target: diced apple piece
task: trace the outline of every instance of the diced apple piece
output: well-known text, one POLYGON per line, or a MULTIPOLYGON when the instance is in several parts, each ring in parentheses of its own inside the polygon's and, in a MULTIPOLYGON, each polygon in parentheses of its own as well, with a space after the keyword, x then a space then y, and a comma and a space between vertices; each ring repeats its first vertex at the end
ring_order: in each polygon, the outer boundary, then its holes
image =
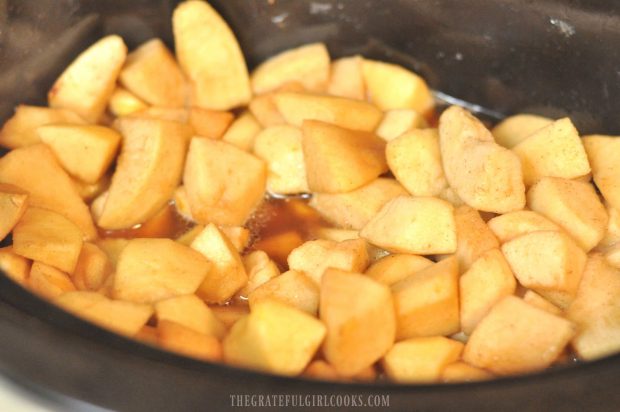
POLYGON ((129 241, 120 254, 114 278, 113 291, 113 296, 118 299, 141 303, 150 303, 175 296, 195 293, 210 271, 211 265, 201 254, 187 247, 168 239, 134 239, 129 241))
POLYGON ((76 267, 72 275, 73 282, 79 290, 89 290, 96 291, 102 287, 107 277, 111 275, 114 269, 107 254, 95 244, 89 243, 84 243, 82 247, 76 267))
POLYGON ((612 136, 593 135, 591 136, 585 136, 582 140, 584 146, 592 169, 593 180, 605 199, 616 209, 620 209, 620 167, 617 162, 620 161, 620 142, 617 138, 612 136))
POLYGON ((267 171, 263 161, 247 153, 228 143, 205 138, 192 138, 187 158, 183 180, 186 188, 193 217, 200 223, 206 224, 211 222, 221 225, 236 226, 243 225, 255 208, 263 198, 267 171))
POLYGON ((552 124, 554 120, 544 117, 531 114, 518 114, 506 118, 492 129, 492 133, 497 143, 509 149, 512 148, 539 130, 552 124))
POLYGON ((459 308, 458 262, 456 257, 451 257, 419 271, 391 286, 394 297, 397 323, 397 341, 413 337, 441 335, 450 335, 460 331, 459 308))
POLYGON ((78 227, 61 215, 45 209, 29 207, 13 230, 13 251, 20 255, 49 265, 71 274, 76 266, 82 245, 82 234, 78 227))
POLYGON ((411 275, 433 265, 433 261, 421 256, 409 254, 391 254, 381 258, 375 262, 366 270, 365 274, 378 282, 391 286, 411 275))
POLYGON ((194 295, 182 295, 159 301, 155 303, 155 313, 157 317, 158 323, 164 321, 171 321, 184 326, 199 333, 216 337, 218 339, 223 338, 226 330, 224 324, 214 315, 209 307, 200 299, 194 295))
POLYGON ((603 257, 597 254, 592 256, 588 259, 576 297, 567 312, 567 318, 576 323, 578 332, 571 344, 581 359, 590 360, 601 358, 616 353, 620 348, 620 273, 617 269, 610 267, 603 257))
POLYGON ((197 135, 203 137, 214 139, 220 139, 224 134, 234 119, 234 115, 231 112, 210 110, 195 107, 190 109, 189 114, 189 123, 192 127, 197 135))
POLYGON ((106 127, 94 125, 74 125, 58 124, 39 127, 37 132, 41 140, 51 148, 59 162, 68 173, 86 183, 95 183, 101 179, 114 159, 122 137, 114 130, 106 127))
POLYGON ((192 242, 191 247, 201 253, 212 264, 211 269, 206 276, 200 286, 197 292, 198 296, 210 303, 222 303, 228 300, 240 289, 247 283, 248 279, 245 269, 238 252, 226 236, 213 224, 209 224, 205 228, 192 242))
POLYGON ((620 244, 616 244, 606 249, 604 253, 605 258, 608 263, 609 264, 614 267, 620 269, 620 244))
POLYGON ((58 163, 50 149, 42 143, 10 151, 0 159, 0 183, 6 183, 16 186, 29 193, 28 201, 30 206, 45 208, 60 214, 72 221, 79 227, 83 236, 87 240, 95 238, 97 233, 88 208, 83 201, 71 179, 58 163))
POLYGON ((262 128, 252 113, 246 111, 237 117, 226 131, 222 138, 222 140, 231 144, 245 151, 250 151, 253 147, 255 138, 262 128))
POLYGON ((274 92, 253 97, 248 106, 249 110, 260 125, 264 128, 286 124, 286 121, 279 111, 275 103, 274 96, 275 96, 274 92))
POLYGON ((414 110, 410 109, 394 109, 385 112, 383 119, 377 129, 376 134, 383 139, 389 142, 414 129, 424 128, 427 127, 427 123, 423 116, 414 110))
POLYGON ((249 293, 249 302, 251 309, 258 302, 268 299, 277 300, 313 315, 317 315, 319 304, 319 289, 315 282, 303 273, 293 270, 291 270, 272 278, 249 293))
POLYGON ((108 105, 109 111, 116 117, 127 116, 139 112, 148 108, 148 105, 136 96, 127 90, 119 86, 114 91, 110 98, 108 105))
POLYGON ((133 336, 144 327, 153 313, 152 305, 129 302, 115 300, 111 300, 96 292, 79 291, 65 293, 56 298, 54 302, 66 310, 76 315, 94 323, 104 328, 129 336, 133 336))
POLYGON ((16 254, 11 246, 0 248, 0 271, 17 283, 25 287, 31 268, 31 264, 29 260, 21 256, 16 254))
POLYGON ((326 328, 320 321, 302 311, 277 301, 265 300, 254 305, 250 314, 236 322, 223 342, 224 356, 226 363, 283 375, 296 375, 302 372, 309 363, 325 337, 326 328))
POLYGON ((493 375, 485 370, 474 367, 464 362, 455 362, 445 366, 441 375, 441 381, 448 383, 473 382, 491 379, 493 375))
POLYGON ((343 128, 368 132, 374 131, 382 119, 382 112, 372 104, 362 101, 333 96, 294 92, 279 92, 274 97, 275 104, 287 123, 301 128, 303 121, 312 120, 328 123, 343 128))
POLYGON ((444 175, 439 145, 437 129, 421 129, 408 132, 393 140, 389 141, 386 147, 386 155, 388 166, 398 181, 414 196, 437 196, 448 186, 444 175))
POLYGON ((561 308, 567 308, 575 296, 586 261, 586 255, 580 247, 567 235, 562 232, 548 231, 538 231, 523 235, 503 244, 502 250, 520 284, 537 292, 561 308))
POLYGON ((179 4, 174 11, 172 21, 176 53, 179 64, 192 84, 192 100, 195 106, 218 110, 228 110, 248 103, 251 97, 250 81, 244 57, 233 33, 221 16, 206 2, 192 0, 179 4))
POLYGON ((221 361, 222 357, 222 345, 216 337, 198 332, 197 331, 182 324, 168 320, 160 320, 157 326, 157 342, 159 346, 167 350, 183 355, 206 361, 221 361))
POLYGON ((455 209, 454 215, 455 219, 457 238, 457 247, 456 254, 459 261, 459 267, 462 272, 466 271, 479 257, 487 251, 495 248, 499 248, 500 245, 497 239, 486 223, 481 217, 479 212, 466 205, 464 205, 455 209))
POLYGON ((78 56, 64 71, 56 81, 48 93, 49 107, 56 108, 70 109, 91 123, 97 122, 105 110, 107 103, 115 88, 117 78, 125 61, 127 49, 121 37, 117 35, 109 35, 96 42, 78 56))
POLYGON ((471 207, 478 210, 497 213, 505 213, 522 209, 525 205, 525 189, 521 167, 521 163, 517 155, 495 143, 491 134, 482 123, 466 110, 457 106, 452 106, 442 113, 439 120, 439 139, 444 171, 447 181, 461 199, 471 207))
POLYGON ((507 296, 493 307, 489 313, 478 325, 469 339, 463 354, 463 360, 473 366, 485 369, 501 375, 530 372, 545 369, 560 355, 575 333, 574 325, 565 319, 551 314, 535 307, 514 296, 507 296))
POLYGON ((327 332, 323 353, 326 359, 342 376, 352 376, 376 362, 391 348, 394 342, 396 326, 393 301, 389 288, 363 275, 330 268, 326 270, 321 282, 320 307, 320 318, 326 326, 327 332))
POLYGON ((28 203, 28 193, 13 185, 0 183, 0 240, 4 239, 18 222, 26 210, 28 203))
POLYGON ((171 53, 160 39, 156 38, 146 42, 129 54, 119 77, 120 81, 127 89, 146 102, 154 106, 183 107, 186 99, 186 88, 184 76, 171 53))
MULTIPOLYGON (((350 230, 337 228, 321 227, 313 231, 313 236, 319 239, 330 240, 340 242, 347 240, 352 240, 359 239, 359 232, 355 230, 350 230)), ((369 259, 370 262, 374 262, 390 253, 374 246, 365 241, 369 259)))
POLYGON ((75 291, 75 287, 70 278, 66 273, 43 263, 35 261, 32 265, 30 273, 28 277, 27 284, 28 288, 33 292, 48 299, 53 299, 61 295, 66 292, 75 291))
POLYGON ((349 192, 341 193, 315 193, 311 199, 309 204, 321 214, 321 216, 329 222, 340 227, 358 230, 362 229, 381 209, 384 205, 394 198, 400 196, 406 196, 407 192, 398 182, 393 179, 385 178, 378 178, 359 188, 349 192))
POLYGON ((125 229, 145 221, 156 214, 170 199, 179 183, 183 169, 187 141, 191 132, 190 128, 176 122, 138 118, 123 118, 118 121, 118 126, 123 138, 122 148, 109 190, 109 194, 102 213, 97 222, 100 227, 107 229, 125 229))
POLYGON ((256 250, 242 257, 243 264, 248 277, 248 280, 246 284, 238 293, 241 297, 248 298, 253 291, 274 278, 280 276, 280 271, 277 266, 264 251, 256 250))
POLYGON ((41 126, 49 124, 61 123, 72 124, 85 124, 84 120, 74 112, 64 109, 53 109, 45 107, 41 107, 25 105, 18 105, 15 110, 15 114, 9 119, 4 124, 0 133, 0 145, 13 149, 20 147, 32 145, 40 142, 36 129, 41 126))
POLYGON ((516 280, 508 263, 499 249, 491 249, 481 255, 460 278, 460 312, 461 328, 464 333, 470 335, 480 321, 496 303, 506 296, 514 294, 516 287, 516 280))
POLYGON ((382 363, 387 376, 392 380, 399 383, 426 383, 439 382, 443 371, 448 365, 458 360, 463 349, 463 343, 440 336, 426 337, 413 338, 396 343, 384 357, 382 363))
POLYGON ((301 82, 306 89, 310 91, 321 92, 325 91, 330 73, 330 58, 327 49, 323 43, 313 43, 282 52, 270 58, 258 66, 251 75, 251 81, 253 92, 259 94, 271 91, 289 82, 301 82))
POLYGON ((591 184, 567 179, 546 177, 541 179, 529 189, 527 196, 528 205, 532 210, 541 214, 567 231, 586 252, 595 247, 604 236, 608 221, 608 217, 605 208, 591 184))
POLYGON ((384 154, 385 142, 370 133, 346 129, 333 125, 316 121, 305 121, 302 128, 303 133, 302 144, 305 166, 309 189, 314 192, 333 193, 349 192, 367 184, 388 170, 384 154))
POLYGON ((284 194, 295 194, 309 191, 307 181, 302 148, 302 133, 300 129, 292 126, 284 125, 268 127, 256 135, 253 148, 255 155, 267 162, 268 172, 266 185, 269 192, 284 194))
POLYGON ((387 203, 367 224, 360 233, 361 237, 366 239, 372 244, 394 253, 427 254, 454 253, 457 247, 457 238, 453 206, 447 202, 437 198, 427 197, 414 197, 398 196, 387 203))
POLYGON ((133 336, 133 338, 143 343, 153 346, 157 346, 158 344, 157 328, 153 326, 145 325, 133 336))
POLYGON ((503 214, 490 219, 487 224, 490 229, 502 244, 522 235, 537 231, 560 231, 560 227, 537 212, 526 210, 503 214))
POLYGON ((362 57, 357 56, 346 57, 338 59, 332 62, 331 67, 331 74, 327 90, 328 94, 352 99, 365 100, 366 90, 362 70, 362 57))
POLYGON ((346 378, 342 377, 333 366, 323 360, 316 360, 310 363, 303 373, 303 377, 325 381, 346 381, 346 378))
POLYGON ((354 272, 363 272, 367 267, 369 263, 368 254, 365 241, 360 239, 338 242, 326 240, 315 240, 306 242, 292 251, 288 257, 288 264, 290 269, 300 271, 307 275, 319 285, 323 274, 328 267, 354 272))
POLYGON ((425 114, 433 109, 434 103, 433 97, 425 81, 418 75, 398 65, 383 62, 364 59, 362 66, 364 79, 367 89, 368 98, 382 110, 401 109, 412 109, 422 114, 425 114))
POLYGON ((526 186, 530 186, 543 177, 558 177, 570 179, 590 174, 590 167, 587 155, 578 133, 569 118, 563 118, 556 121, 531 135, 512 148, 521 160, 524 181, 526 186))
POLYGON ((563 314, 562 310, 537 293, 532 290, 527 290, 523 296, 523 300, 527 303, 555 315, 560 316, 563 314))

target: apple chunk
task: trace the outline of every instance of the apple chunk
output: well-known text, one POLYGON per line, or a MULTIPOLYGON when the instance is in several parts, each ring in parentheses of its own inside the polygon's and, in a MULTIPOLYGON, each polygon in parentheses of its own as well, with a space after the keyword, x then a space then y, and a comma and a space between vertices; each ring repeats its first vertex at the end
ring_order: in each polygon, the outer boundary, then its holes
POLYGON ((122 148, 103 210, 97 222, 100 227, 107 229, 125 229, 144 222, 155 215, 172 197, 181 177, 187 144, 192 129, 176 122, 139 118, 121 118, 118 122, 118 127, 123 137, 122 148))
POLYGON ((155 311, 158 322, 165 321, 172 321, 184 326, 199 333, 215 337, 219 339, 223 338, 226 330, 224 324, 215 316, 210 308, 200 299, 194 295, 181 295, 159 301, 155 303, 155 311))
POLYGON ((198 296, 210 303, 224 303, 229 299, 240 289, 247 283, 248 279, 243 263, 236 249, 224 233, 213 224, 208 224, 191 243, 191 247, 201 253, 206 259, 212 263, 211 269, 201 284, 197 292, 198 296))
POLYGON ((516 288, 516 281, 511 269, 500 249, 491 249, 481 255, 460 278, 460 310, 461 328, 464 333, 471 334, 478 322, 485 316, 492 306, 504 297, 513 294, 516 288))
POLYGON ((211 361, 221 361, 222 357, 222 346, 218 339, 213 336, 198 332, 182 324, 168 320, 158 321, 156 333, 157 339, 157 344, 164 349, 184 355, 202 360, 211 361))
POLYGON ((387 203, 366 225, 359 235, 374 245, 395 253, 428 254, 455 253, 457 246, 457 240, 453 206, 447 202, 437 198, 429 197, 414 197, 398 196, 387 203))
POLYGON ((13 249, 17 254, 49 265, 68 273, 73 273, 77 263, 82 246, 82 234, 78 227, 62 215, 45 209, 29 207, 13 230, 13 249))
POLYGON ((249 294, 249 303, 251 308, 258 302, 267 299, 275 299, 304 311, 312 315, 317 315, 319 304, 319 289, 316 283, 309 277, 300 271, 290 270, 280 275, 275 276, 257 288, 249 294))
POLYGON ((134 239, 129 241, 120 253, 113 281, 113 298, 140 303, 150 303, 175 296, 194 293, 210 271, 211 265, 201 254, 187 247, 168 239, 134 239))
POLYGON ((0 240, 4 239, 18 222, 26 210, 28 203, 28 193, 13 185, 0 183, 0 240))
POLYGON ((473 208, 478 210, 497 213, 505 213, 522 209, 525 205, 525 189, 520 161, 518 156, 509 150, 496 144, 491 134, 482 123, 466 110, 457 106, 452 106, 443 112, 439 120, 439 141, 445 175, 450 186, 463 201, 473 208))
POLYGON ((191 82, 193 105, 207 109, 226 110, 248 103, 251 97, 250 81, 244 57, 234 35, 229 27, 219 14, 206 2, 200 1, 186 1, 177 6, 172 17, 172 22, 175 44, 176 54, 179 64, 191 82))
POLYGON ((409 254, 390 254, 381 258, 375 262, 366 270, 365 274, 376 281, 390 286, 421 270, 433 265, 433 261, 421 256, 409 254))
POLYGON ((582 141, 585 147, 592 170, 593 180, 605 199, 616 209, 620 209, 620 166, 617 164, 620 160, 620 141, 617 137, 609 136, 593 135, 591 136, 585 136, 582 141))
POLYGON ((419 271, 392 285, 392 291, 394 296, 397 324, 397 340, 421 336, 450 335, 460 330, 459 312, 458 263, 456 257, 451 257, 419 271))
POLYGON ((368 254, 365 240, 359 239, 347 240, 340 242, 326 240, 315 240, 306 242, 292 251, 288 256, 288 264, 290 269, 303 272, 318 284, 320 284, 323 274, 328 267, 355 272, 363 272, 369 264, 368 254))
POLYGON ((390 169, 400 183, 414 196, 437 196, 448 186, 444 175, 439 145, 439 137, 436 129, 422 129, 408 132, 388 142, 386 149, 386 157, 390 169))
POLYGON ((109 35, 99 40, 82 53, 67 67, 54 84, 48 94, 49 107, 69 109, 75 112, 86 120, 93 123, 97 122, 103 113, 110 97, 114 91, 117 78, 126 58, 127 49, 121 37, 117 35, 109 35))
POLYGON ((363 59, 357 55, 356 56, 344 57, 333 61, 331 65, 331 74, 327 91, 331 95, 360 100, 365 100, 365 87, 362 70, 362 63, 363 59))
POLYGON ((260 94, 274 90, 290 82, 299 82, 309 91, 323 92, 326 88, 330 72, 330 58, 326 46, 322 43, 314 43, 285 51, 270 58, 258 66, 251 75, 251 82, 254 93, 260 94))
POLYGON ((106 280, 113 273, 113 266, 107 254, 100 248, 96 245, 91 243, 84 243, 75 269, 71 276, 74 283, 79 290, 91 290, 95 291, 102 287, 106 280))
POLYGON ((347 192, 358 188, 370 182, 388 170, 384 152, 385 148, 385 142, 371 133, 347 129, 323 122, 307 120, 303 124, 302 146, 309 189, 314 192, 333 193, 347 192))
POLYGON ((32 265, 30 273, 27 282, 28 289, 41 296, 48 299, 52 299, 66 292, 75 291, 76 289, 70 278, 66 273, 46 264, 35 261, 32 265))
POLYGON ((342 228, 358 230, 362 229, 379 211, 384 205, 397 196, 406 196, 407 192, 396 180, 387 178, 378 178, 359 188, 349 192, 339 193, 314 193, 309 204, 316 210, 329 222, 342 228))
POLYGON ((500 246, 498 240, 482 218, 479 212, 466 205, 455 208, 455 220, 457 236, 457 247, 456 254, 459 261, 460 270, 464 272, 485 252, 500 246))
POLYGON ((463 349, 463 343, 440 336, 414 338, 396 343, 385 356, 382 363, 388 377, 397 383, 429 383, 439 381, 446 366, 458 360, 463 349))
POLYGON ((308 188, 302 150, 302 132, 298 128, 286 125, 268 127, 255 136, 254 147, 254 153, 268 164, 267 189, 270 193, 291 194, 307 192, 308 188))
POLYGON ((51 148, 59 162, 69 174, 84 182, 93 184, 100 180, 112 162, 121 141, 121 136, 114 130, 106 127, 93 125, 49 125, 38 128, 37 132, 41 140, 51 148))
POLYGON ((536 231, 559 231, 560 227, 537 212, 527 210, 523 210, 504 214, 493 218, 487 222, 488 226, 502 244, 524 234, 536 231))
POLYGON ((578 133, 569 118, 562 118, 539 130, 516 145, 512 149, 521 159, 524 181, 526 186, 530 186, 542 177, 549 176, 571 179, 586 175, 591 172, 587 155, 578 133))
POLYGON ((537 131, 553 123, 553 120, 541 116, 529 114, 518 114, 506 118, 492 129, 492 133, 497 143, 509 149, 513 148, 515 146, 537 131))
POLYGON ((394 109, 392 110, 386 111, 382 120, 376 131, 377 135, 388 142, 397 138, 402 135, 415 129, 422 129, 427 127, 428 125, 424 117, 414 110, 408 109, 394 109))
POLYGON ((31 267, 31 261, 21 256, 16 254, 11 246, 0 248, 0 271, 5 275, 22 286, 26 287, 27 279, 29 275, 31 267))
POLYGON ((80 229, 86 240, 95 238, 97 233, 89 211, 71 179, 58 163, 50 149, 45 144, 38 144, 10 151, 0 159, 0 182, 16 186, 29 193, 29 206, 45 208, 60 214, 75 223, 80 229))
POLYGON ((588 259, 577 294, 567 312, 567 318, 576 323, 578 332, 571 344, 580 358, 588 360, 597 359, 617 352, 620 348, 620 272, 609 265, 601 255, 593 255, 588 259))
POLYGON ((152 305, 130 302, 111 300, 96 292, 78 291, 65 293, 57 297, 54 301, 57 305, 79 317, 83 318, 104 328, 129 336, 134 336, 147 323, 153 312, 152 305))
POLYGON ((154 106, 175 107, 183 107, 186 99, 186 88, 184 76, 172 54, 160 39, 156 38, 146 42, 128 55, 124 66, 120 74, 120 81, 127 89, 146 102, 154 106))
POLYGON ((325 337, 326 328, 320 321, 304 312, 280 302, 271 300, 265 300, 254 305, 250 314, 242 318, 235 323, 223 342, 224 359, 227 363, 231 364, 283 375, 296 375, 302 372, 309 363, 325 337))
POLYGON ((256 135, 262 130, 262 127, 251 112, 245 111, 236 118, 225 132, 221 140, 231 144, 245 151, 249 151, 253 148, 256 135))
POLYGON ((592 184, 561 178, 544 177, 530 188, 527 195, 528 205, 532 210, 541 214, 568 232, 586 252, 595 247, 605 235, 608 221, 607 213, 592 184))
POLYGON ((507 296, 495 305, 486 317, 480 322, 467 342, 463 355, 463 360, 471 365, 488 370, 501 375, 530 372, 545 369, 560 355, 575 333, 574 325, 565 319, 551 314, 535 307, 514 296, 507 296))
POLYGON ((563 308, 568 308, 577 291, 586 260, 586 254, 570 237, 562 232, 546 231, 538 231, 523 235, 503 244, 502 250, 516 277, 523 286, 533 289, 555 304, 563 308))
POLYGON ((321 283, 320 308, 320 318, 326 326, 327 332, 323 350, 326 359, 342 376, 353 376, 374 363, 382 357, 394 343, 396 325, 393 300, 389 288, 363 275, 329 268, 323 276, 321 283))
POLYGON ((226 226, 239 226, 244 224, 247 219, 264 196, 267 173, 265 162, 228 143, 205 138, 194 137, 191 141, 183 178, 193 218, 200 223, 213 223, 226 226))
POLYGON ((425 81, 418 75, 400 66, 394 64, 364 59, 362 66, 364 79, 367 89, 368 98, 382 110, 399 109, 413 109, 420 113, 425 114, 433 109, 434 103, 433 97, 425 81))
POLYGON ((382 112, 370 103, 341 97, 297 92, 279 92, 273 97, 277 108, 288 124, 299 127, 307 120, 314 120, 332 124, 344 128, 368 132, 374 131, 382 119, 382 112))
POLYGON ((45 125, 58 123, 73 124, 85 124, 86 122, 78 115, 70 110, 62 109, 53 109, 45 107, 41 107, 25 105, 20 105, 16 107, 14 115, 4 123, 0 132, 0 145, 13 149, 20 147, 32 145, 40 142, 36 129, 41 126, 45 125))

